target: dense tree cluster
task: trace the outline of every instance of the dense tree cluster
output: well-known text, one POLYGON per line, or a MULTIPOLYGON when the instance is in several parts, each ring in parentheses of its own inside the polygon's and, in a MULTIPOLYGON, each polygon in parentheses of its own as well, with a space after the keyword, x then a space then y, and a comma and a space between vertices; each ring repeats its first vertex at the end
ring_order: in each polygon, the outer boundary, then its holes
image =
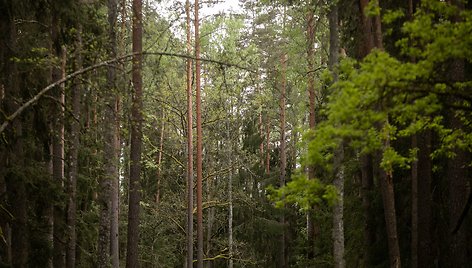
POLYGON ((218 1, 66 0, 0 0, 0 267, 422 267, 468 267, 472 261, 472 169, 472 2, 464 0, 360 0, 240 1, 240 8, 229 13, 206 14, 218 1))

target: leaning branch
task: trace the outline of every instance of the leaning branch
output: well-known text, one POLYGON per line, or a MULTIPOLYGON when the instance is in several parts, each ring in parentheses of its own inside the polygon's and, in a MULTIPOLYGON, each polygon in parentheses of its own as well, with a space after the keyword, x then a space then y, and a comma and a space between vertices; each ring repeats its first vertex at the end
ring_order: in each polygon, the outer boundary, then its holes
MULTIPOLYGON (((140 53, 132 53, 125 55, 121 56, 114 59, 107 60, 102 62, 79 70, 74 72, 55 82, 47 86, 41 90, 32 98, 26 102, 20 107, 12 114, 6 117, 6 120, 1 124, 0 129, 0 135, 4 131, 9 124, 25 110, 30 106, 34 104, 45 94, 52 89, 68 81, 75 77, 96 69, 109 65, 113 63, 127 60, 140 53)), ((191 55, 175 53, 163 52, 142 52, 141 55, 155 55, 168 56, 196 60, 197 58, 191 55)), ((202 58, 198 58, 200 60, 206 62, 217 64, 224 66, 230 67, 234 67, 245 70, 249 72, 256 72, 248 67, 240 66, 241 65, 210 59, 202 58)))
POLYGON ((76 71, 53 83, 44 88, 40 91, 32 98, 17 109, 14 113, 7 117, 0 127, 0 134, 5 130, 8 125, 26 109, 30 106, 37 102, 40 98, 50 90, 55 87, 60 85, 73 78, 77 76, 98 68, 105 66, 107 66, 112 63, 129 58, 134 55, 130 54, 110 60, 105 61, 76 71))

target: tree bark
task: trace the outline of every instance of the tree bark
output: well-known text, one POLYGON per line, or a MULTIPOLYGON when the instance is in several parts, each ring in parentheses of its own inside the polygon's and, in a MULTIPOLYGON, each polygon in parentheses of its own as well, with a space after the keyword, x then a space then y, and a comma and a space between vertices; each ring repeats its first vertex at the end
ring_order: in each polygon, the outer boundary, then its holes
MULTIPOLYGON (((107 93, 105 94, 104 123, 103 133, 104 141, 104 158, 105 174, 100 180, 99 202, 100 208, 99 233, 98 242, 98 267, 110 267, 111 242, 112 238, 111 234, 112 230, 111 225, 113 217, 112 203, 114 198, 114 181, 118 179, 118 154, 117 149, 118 145, 117 124, 116 79, 116 62, 107 67, 107 85, 106 83, 107 93)), ((115 58, 117 54, 117 40, 115 31, 117 20, 117 0, 108 0, 108 39, 109 45, 107 53, 110 58, 115 58)))
POLYGON ((374 41, 375 47, 379 49, 380 50, 384 50, 383 42, 382 31, 381 20, 380 15, 376 15, 374 18, 374 24, 373 22, 374 28, 374 41))
POLYGON ((131 110, 131 139, 130 158, 131 162, 130 167, 129 198, 128 225, 128 236, 126 268, 139 268, 139 254, 138 250, 139 236, 140 193, 141 152, 142 142, 142 128, 143 120, 142 111, 143 104, 142 95, 142 55, 140 54, 142 51, 142 0, 133 0, 132 8, 133 10, 133 52, 138 54, 133 55, 132 75, 132 79, 134 91, 131 110))
POLYGON ((120 180, 118 164, 118 160, 120 152, 120 122, 119 118, 120 110, 120 99, 117 95, 115 99, 116 107, 116 117, 115 126, 114 130, 116 134, 116 141, 115 154, 117 162, 115 162, 117 166, 116 172, 116 176, 112 179, 111 186, 111 201, 110 236, 110 249, 111 267, 119 267, 119 211, 120 189, 120 180))
MULTIPOLYGON (((258 126, 260 141, 261 141, 259 146, 260 162, 261 168, 263 168, 265 164, 264 151, 264 128, 262 110, 262 105, 260 105, 259 108, 260 109, 258 119, 258 126)), ((260 88, 258 91, 260 92, 260 88)))
MULTIPOLYGON (((62 84, 57 86, 53 92, 53 94, 60 103, 55 103, 53 127, 52 150, 53 178, 55 185, 56 183, 63 192, 65 179, 64 174, 64 111, 65 103, 64 84, 62 84)), ((53 263, 54 267, 65 267, 65 259, 66 255, 65 248, 65 244, 63 240, 66 236, 65 225, 65 212, 63 208, 59 206, 55 206, 54 211, 54 250, 53 263)), ((54 13, 52 17, 51 37, 53 42, 53 50, 54 56, 61 60, 61 66, 52 67, 52 80, 57 81, 65 77, 66 57, 66 51, 64 46, 63 48, 59 37, 60 27, 60 23, 56 13, 54 13)))
POLYGON ((337 190, 338 195, 337 198, 338 198, 333 208, 333 247, 334 263, 334 267, 341 268, 345 267, 344 250, 345 252, 344 243, 344 223, 343 219, 344 213, 343 214, 344 204, 344 167, 342 163, 344 156, 344 149, 341 144, 335 152, 335 157, 334 161, 335 169, 335 177, 333 183, 337 190))
POLYGON ((203 177, 202 170, 202 138, 201 106, 201 80, 200 51, 199 14, 199 1, 195 0, 195 7, 194 11, 195 15, 194 21, 195 27, 195 68, 196 90, 196 114, 197 136, 197 152, 196 156, 197 168, 197 208, 197 268, 203 268, 203 257, 204 253, 203 244, 203 219, 202 196, 202 181, 203 177))
POLYGON ((227 133, 229 144, 228 157, 229 161, 230 169, 228 176, 228 200, 229 204, 228 211, 228 251, 229 257, 228 264, 228 268, 233 268, 234 264, 233 257, 234 257, 233 244, 233 192, 232 188, 233 180, 233 146, 231 137, 230 133, 230 125, 228 122, 227 129, 227 133))
MULTIPOLYGON (((119 229, 120 201, 120 181, 119 158, 121 150, 120 124, 121 102, 120 94, 116 93, 115 99, 116 105, 115 123, 116 141, 117 141, 115 151, 117 155, 117 176, 112 180, 111 197, 111 211, 110 228, 111 226, 110 235, 110 255, 112 267, 119 267, 120 263, 120 252, 119 229)), ((119 7, 121 14, 121 34, 115 35, 116 40, 118 48, 119 54, 124 54, 125 49, 124 38, 123 38, 126 34, 125 24, 126 18, 126 0, 122 0, 119 7)), ((124 63, 120 63, 119 66, 124 70, 124 63)), ((114 30, 116 34, 117 23, 115 20, 115 26, 114 30)), ((125 170, 123 173, 128 174, 125 170)), ((115 18, 119 15, 115 14, 115 18)), ((121 83, 124 80, 120 80, 121 83)), ((118 13, 118 9, 116 13, 118 13)))
POLYGON ((265 134, 265 143, 266 141, 265 152, 266 155, 265 160, 266 160, 265 167, 265 174, 268 175, 269 175, 270 171, 270 120, 269 115, 266 115, 266 119, 265 134))
POLYGON ((431 145, 432 147, 432 134, 430 130, 426 130, 418 134, 419 139, 417 141, 418 147, 417 174, 418 178, 417 183, 417 222, 418 226, 417 233, 417 248, 418 246, 417 255, 417 267, 434 267, 434 258, 432 246, 432 239, 431 235, 432 229, 432 205, 433 207, 432 198, 432 161, 430 156, 432 152, 431 145))
MULTIPOLYGON (((418 207, 418 158, 412 162, 411 171, 411 197, 412 201, 411 214, 411 268, 417 268, 418 266, 418 207)), ((412 143, 411 148, 418 148, 418 135, 414 134, 411 139, 412 143)), ((418 157, 418 154, 415 156, 418 157)))
MULTIPOLYGON (((286 177, 286 137, 285 133, 286 129, 286 120, 285 115, 286 107, 286 77, 287 59, 287 55, 283 54, 280 61, 281 67, 281 91, 279 103, 280 107, 280 172, 279 183, 281 188, 285 185, 286 177)), ((280 223, 282 227, 282 233, 280 237, 280 241, 279 248, 280 246, 279 259, 279 266, 284 268, 288 267, 288 259, 286 245, 286 231, 285 229, 286 221, 284 213, 282 212, 280 223)))
POLYGON ((165 123, 165 112, 164 110, 162 111, 161 124, 159 142, 159 151, 157 155, 156 164, 157 164, 156 179, 156 198, 155 196, 156 205, 160 205, 159 204, 161 200, 161 188, 162 160, 162 156, 164 139, 165 123))
MULTIPOLYGON (((397 229, 396 211, 395 204, 394 186, 393 177, 393 168, 389 166, 380 171, 380 182, 382 190, 382 196, 383 202, 386 227, 388 242, 389 255, 390 263, 390 267, 395 268, 401 268, 401 259, 399 245, 399 241, 397 229)), ((388 135, 384 141, 384 150, 387 150, 390 146, 390 139, 388 135)), ((381 154, 382 153, 378 152, 376 162, 379 163, 381 162, 381 154)), ((387 122, 384 124, 389 124, 387 119, 387 122)))
POLYGON ((363 43, 361 51, 361 58, 362 58, 369 54, 371 50, 374 46, 374 40, 372 32, 372 18, 367 16, 366 15, 364 11, 369 2, 369 0, 359 0, 360 16, 362 23, 362 29, 363 43))
MULTIPOLYGON (((467 249, 468 242, 467 234, 468 230, 464 226, 453 232, 465 206, 470 191, 470 187, 468 179, 470 175, 468 164, 470 161, 470 153, 458 148, 454 149, 455 156, 447 160, 446 176, 448 184, 448 204, 449 228, 447 236, 449 238, 448 245, 448 257, 447 264, 453 267, 468 267, 469 259, 467 249)), ((451 65, 451 78, 452 82, 464 81, 465 75, 465 62, 461 60, 454 60, 451 65)), ((464 124, 461 120, 459 115, 456 115, 454 111, 448 111, 447 120, 450 128, 455 130, 464 128, 464 124)))
MULTIPOLYGON (((344 151, 343 144, 340 144, 334 153, 334 166, 335 174, 333 183, 337 190, 338 198, 333 208, 333 245, 334 267, 339 268, 345 268, 344 251, 344 224, 343 220, 344 212, 343 214, 344 204, 344 165, 343 167, 344 151)), ((336 4, 331 6, 331 9, 328 15, 329 16, 330 42, 329 66, 334 78, 335 83, 337 80, 337 72, 335 68, 339 61, 339 52, 340 48, 339 41, 338 18, 338 6, 336 4)))
MULTIPOLYGON (((4 174, 7 201, 10 206, 6 208, 11 212, 13 217, 9 225, 6 231, 10 231, 7 237, 7 261, 10 261, 11 266, 20 268, 27 267, 28 255, 28 239, 27 216, 27 199, 25 182, 22 176, 13 171, 24 165, 24 148, 22 139, 23 131, 23 125, 22 118, 18 118, 12 121, 12 125, 11 132, 6 133, 9 137, 9 144, 6 149, 6 156, 5 162, 8 164, 4 167, 9 171, 4 174)), ((5 8, 9 11, 0 19, 5 30, 2 44, 3 54, 2 64, 3 64, 2 80, 1 82, 4 87, 5 93, 3 104, 6 113, 17 110, 22 101, 21 96, 17 64, 11 59, 17 55, 13 48, 16 48, 17 31, 14 21, 13 8, 12 4, 6 4, 5 8)))
POLYGON ((364 228, 364 238, 365 266, 368 266, 372 264, 373 256, 372 246, 373 246, 376 240, 375 225, 375 218, 372 212, 372 202, 371 204, 373 185, 373 175, 372 160, 371 155, 363 155, 360 160, 361 164, 361 179, 362 187, 361 191, 363 212, 364 212, 364 219, 365 223, 364 228))
MULTIPOLYGON (((396 220, 395 200, 394 191, 393 176, 392 171, 381 171, 380 178, 384 208, 384 213, 388 238, 388 242, 390 265, 392 267, 401 267, 401 261, 396 220)), ((363 32, 365 44, 364 45, 364 56, 370 52, 374 46, 381 50, 384 49, 383 45, 381 24, 380 15, 376 15, 373 20, 366 16, 364 12, 365 8, 368 4, 370 0, 360 0, 361 17, 363 22, 363 32)), ((391 146, 388 136, 384 142, 384 150, 391 146)), ((381 158, 379 151, 375 159, 376 164, 380 164, 381 158)))
POLYGON ((382 190, 382 194, 384 206, 384 210, 388 241, 389 249, 390 267, 395 268, 401 267, 401 262, 398 239, 398 235, 397 230, 395 204, 394 193, 393 178, 391 172, 387 172, 383 171, 380 179, 382 190))
MULTIPOLYGON (((399 245, 399 239, 397 229, 395 201, 393 177, 393 171, 386 171, 382 172, 380 180, 382 189, 382 194, 384 205, 384 211, 387 231, 389 252, 390 266, 397 268, 401 267, 401 259, 399 245)), ((383 43, 380 14, 374 17, 374 45, 380 50, 384 50, 383 43)), ((384 146, 384 150, 390 148, 390 138, 387 136, 384 146)))
MULTIPOLYGON (((307 62, 308 68, 307 72, 308 76, 308 82, 307 86, 309 99, 309 125, 310 129, 315 130, 315 101, 316 97, 314 75, 314 54, 315 32, 315 26, 314 19, 315 21, 313 1, 310 1, 310 5, 308 7, 307 18, 307 62)), ((307 242, 308 246, 307 251, 307 256, 308 260, 314 259, 315 253, 315 229, 313 217, 314 211, 314 207, 307 212, 307 242)), ((315 179, 315 170, 313 165, 309 165, 308 170, 308 179, 315 179)))
MULTIPOLYGON (((71 123, 71 131, 70 129, 71 142, 69 151, 70 155, 69 167, 68 186, 67 224, 68 228, 68 235, 69 235, 66 248, 66 267, 73 268, 76 266, 76 246, 77 242, 76 225, 76 213, 77 209, 76 196, 77 187, 78 165, 78 154, 80 143, 79 134, 80 136, 80 112, 81 90, 82 92, 81 82, 79 79, 75 79, 72 94, 72 110, 74 118, 71 123)), ((82 29, 81 25, 78 25, 75 44, 76 48, 75 57, 75 69, 78 70, 82 69, 82 37, 81 35, 82 29)))
MULTIPOLYGON (((192 60, 187 58, 186 67, 186 78, 187 100, 187 226, 186 230, 187 250, 187 268, 193 267, 193 209, 194 203, 193 190, 194 184, 193 161, 193 112, 192 89, 192 60)), ((187 52, 190 56, 191 50, 191 29, 190 6, 190 1, 186 0, 186 20, 187 52)))
MULTIPOLYGON (((206 232, 206 256, 211 256, 212 252, 212 242, 211 244, 212 237, 213 227, 215 219, 215 208, 216 207, 212 206, 207 208, 207 212, 206 225, 207 225, 206 232)), ((217 187, 216 183, 218 182, 218 177, 217 175, 214 179, 209 177, 206 181, 206 192, 207 200, 212 200, 213 197, 212 192, 212 188, 216 188, 217 187)), ((213 267, 213 262, 211 261, 207 261, 204 266, 204 267, 209 268, 213 267)))

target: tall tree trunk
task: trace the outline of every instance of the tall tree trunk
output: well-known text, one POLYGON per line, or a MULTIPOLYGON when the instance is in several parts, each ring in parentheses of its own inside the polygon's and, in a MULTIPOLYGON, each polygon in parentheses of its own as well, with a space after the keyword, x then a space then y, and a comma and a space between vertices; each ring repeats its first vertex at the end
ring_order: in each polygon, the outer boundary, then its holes
POLYGON ((133 56, 132 75, 132 79, 134 90, 131 112, 131 139, 130 158, 131 162, 130 167, 129 198, 128 225, 127 261, 126 268, 139 268, 139 254, 138 250, 139 234, 140 195, 141 150, 142 144, 142 128, 143 120, 142 111, 143 104, 142 95, 142 55, 140 54, 142 51, 142 0, 133 0, 133 53, 139 53, 133 56))
MULTIPOLYGON (((4 88, 6 85, 7 70, 6 72, 8 58, 5 57, 7 53, 6 52, 8 48, 8 39, 10 35, 9 16, 3 16, 0 19, 0 32, 7 33, 0 37, 0 89, 0 109, 4 111, 6 110, 4 104, 6 104, 4 88)), ((11 216, 0 212, 2 216, 0 218, 0 229, 2 232, 4 243, 0 243, 0 261, 7 264, 11 262, 10 227, 11 216)), ((0 206, 7 207, 7 193, 5 177, 6 173, 6 169, 0 169, 0 206)), ((0 166, 7 167, 7 153, 6 146, 0 143, 0 166)), ((2 1, 0 5, 0 10, 8 10, 2 1)))
MULTIPOLYGON (((64 88, 64 84, 62 84, 54 89, 53 94, 56 99, 59 103, 55 103, 53 127, 52 152, 52 162, 53 166, 52 170, 54 183, 59 186, 61 190, 64 190, 64 113, 65 101, 64 88)), ((65 210, 60 206, 56 206, 54 210, 54 256, 53 261, 54 267, 65 267, 65 244, 63 239, 66 237, 65 232, 65 210)), ((52 74, 52 80, 55 81, 59 80, 65 76, 66 54, 65 48, 63 48, 59 38, 60 28, 60 21, 55 12, 52 17, 51 37, 53 42, 53 50, 54 56, 61 60, 61 66, 53 67, 52 74)))
POLYGON ((376 15, 374 18, 373 24, 374 30, 374 46, 380 50, 384 50, 383 42, 382 31, 381 20, 380 15, 376 15))
MULTIPOLYGON (((411 228, 411 268, 418 268, 418 247, 419 249, 418 240, 418 159, 416 159, 412 162, 411 169, 411 228)), ((414 134, 411 139, 412 143, 411 148, 418 148, 418 135, 414 134)), ((415 156, 418 157, 418 154, 415 156)))
MULTIPOLYGON (((316 97, 314 75, 314 56, 315 34, 315 29, 314 2, 310 0, 310 4, 308 7, 307 18, 307 60, 308 68, 307 72, 308 76, 308 81, 307 88, 308 86, 309 104, 309 125, 310 129, 315 130, 315 101, 316 97)), ((307 214, 307 245, 308 243, 307 256, 308 260, 314 259, 315 253, 314 249, 315 245, 315 229, 313 217, 314 212, 312 208, 307 214)), ((308 166, 308 179, 314 179, 315 175, 315 170, 313 165, 308 166)))
POLYGON ((265 149, 266 158, 265 169, 265 174, 268 175, 269 175, 270 171, 270 120, 269 115, 266 115, 266 119, 265 134, 265 140, 266 144, 265 149))
POLYGON ((371 155, 363 155, 360 160, 361 164, 361 181, 362 187, 361 191, 363 212, 364 212, 364 219, 365 223, 364 228, 364 238, 365 266, 369 266, 372 264, 373 256, 373 252, 372 248, 376 240, 375 225, 375 218, 372 212, 372 205, 371 198, 372 200, 373 180, 373 175, 372 160, 371 155))
MULTIPOLYGON (((206 224, 207 225, 206 232, 206 256, 211 256, 212 254, 212 243, 211 245, 212 237, 213 227, 215 219, 215 207, 210 205, 207 209, 207 213, 206 224)), ((209 177, 206 181, 206 186, 207 200, 211 201, 213 197, 212 192, 212 188, 217 188, 218 177, 217 175, 214 179, 209 177)), ((213 261, 207 261, 204 266, 204 267, 209 268, 213 267, 213 261)))
POLYGON ((165 112, 164 110, 162 111, 161 124, 159 142, 159 150, 157 156, 156 162, 157 166, 156 179, 156 195, 155 197, 156 205, 160 205, 159 204, 161 200, 161 183, 162 177, 161 179, 162 169, 162 156, 164 139, 165 123, 165 112))
MULTIPOLYGON (((117 164, 116 169, 116 176, 112 179, 111 186, 111 206, 110 229, 110 249, 111 267, 119 267, 119 210, 120 188, 120 178, 119 173, 118 162, 114 162, 117 164)), ((116 144, 115 151, 116 160, 118 161, 119 156, 120 152, 120 122, 119 118, 120 110, 120 99, 117 95, 115 99, 116 107, 116 117, 115 126, 114 130, 116 134, 116 144)))
MULTIPOLYGON (((394 191, 393 172, 386 170, 388 171, 382 172, 380 180, 382 189, 382 194, 384 205, 384 211, 387 231, 389 252, 390 266, 397 268, 401 267, 401 259, 399 245, 399 238, 397 230, 396 216, 395 199, 394 191)), ((384 49, 383 45, 380 15, 376 15, 374 18, 374 43, 377 48, 381 50, 384 49)), ((390 138, 387 137, 384 144, 384 150, 387 150, 390 146, 390 138)), ((380 163, 380 156, 377 162, 380 163)))
MULTIPOLYGON (((112 210, 112 202, 114 198, 114 181, 118 179, 118 153, 117 149, 118 145, 117 124, 117 106, 116 97, 117 93, 116 84, 116 64, 112 64, 107 69, 107 92, 105 95, 104 126, 103 130, 104 144, 104 150, 105 172, 100 181, 99 203, 100 207, 99 233, 98 242, 98 267, 110 267, 111 242, 112 240, 111 233, 112 229, 111 227, 113 211, 112 210)), ((109 58, 115 58, 117 54, 117 41, 115 28, 117 23, 117 0, 108 0, 108 43, 109 41, 108 54, 109 58)))
MULTIPOLYGON (((80 136, 80 105, 82 90, 81 82, 79 79, 75 79, 72 94, 72 110, 74 118, 71 123, 71 131, 70 129, 71 142, 69 151, 70 155, 68 183, 68 197, 67 214, 68 238, 66 252, 66 267, 73 268, 76 266, 76 246, 77 242, 76 225, 76 213, 77 209, 76 196, 77 187, 78 165, 78 154, 80 143, 79 134, 80 136)), ((78 70, 82 68, 82 37, 81 35, 82 29, 81 25, 78 25, 75 44, 76 49, 75 56, 75 69, 78 70)))
MULTIPOLYGON (((372 265, 373 255, 373 246, 376 240, 375 227, 375 216, 373 215, 371 202, 373 189, 373 177, 372 154, 362 155, 360 159, 361 164, 362 198, 362 203, 364 214, 364 219, 366 223, 364 227, 364 239, 365 265, 372 265)), ((369 1, 370 0, 359 0, 360 18, 361 18, 362 26, 363 45, 360 46, 359 53, 361 58, 369 54, 374 46, 374 43, 372 31, 372 19, 366 15, 364 11, 369 1)))
MULTIPOLYGON (((471 153, 459 148, 454 148, 455 157, 448 159, 447 164, 446 175, 448 186, 448 204, 449 228, 447 236, 449 238, 447 256, 448 254, 447 265, 454 267, 466 267, 470 266, 470 259, 468 250, 470 242, 468 240, 468 231, 464 225, 458 225, 463 211, 467 203, 471 193, 470 180, 470 164, 471 153)), ((451 82, 464 82, 466 78, 470 78, 470 74, 466 72, 466 61, 459 59, 455 59, 450 64, 449 73, 451 82)), ((450 128, 455 130, 460 129, 464 129, 464 122, 460 119, 464 115, 457 114, 453 111, 447 111, 447 121, 450 128)), ((461 11, 463 11, 465 2, 458 0, 448 0, 449 4, 456 6, 461 11)), ((456 15, 452 22, 457 22, 460 20, 456 15)), ((469 7, 471 3, 467 3, 469 7)))
MULTIPOLYGON (((411 268, 418 268, 418 247, 419 249, 418 240, 418 154, 415 155, 416 159, 412 162, 411 169, 411 257, 411 268)), ((408 0, 408 20, 411 21, 413 20, 413 11, 414 7, 413 4, 413 0, 408 0)), ((414 134, 411 138, 411 148, 418 148, 418 134, 414 134)), ((414 58, 410 59, 414 62, 414 58)), ((423 153, 422 151, 419 153, 423 153)))
MULTIPOLYGON (((286 77, 287 59, 287 55, 283 54, 280 61, 281 65, 281 81, 280 108, 280 172, 279 183, 281 188, 285 185, 286 177, 286 137, 285 133, 286 129, 286 119, 285 115, 286 107, 286 77)), ((283 211, 280 221, 282 228, 282 233, 280 237, 280 241, 279 248, 280 246, 279 259, 279 266, 284 268, 288 267, 288 259, 286 245, 286 221, 285 216, 283 211)))
MULTIPOLYGON (((186 75, 187 103, 187 225, 186 229, 187 249, 187 268, 193 267, 193 207, 194 203, 193 192, 194 179, 193 166, 193 113, 192 90, 192 60, 187 58, 186 75)), ((190 5, 190 1, 186 0, 186 24, 187 46, 187 54, 191 55, 191 30, 190 5)))
MULTIPOLYGON (((54 245, 54 206, 51 202, 47 202, 43 210, 42 217, 43 223, 45 227, 45 232, 46 242, 48 246, 51 250, 47 257, 46 267, 51 268, 53 267, 53 259, 54 251, 53 253, 54 245)), ((53 160, 52 141, 51 133, 48 138, 46 143, 47 145, 44 151, 48 173, 51 179, 51 184, 54 184, 53 177, 53 160)), ((48 75, 48 83, 52 83, 52 68, 51 68, 48 75)), ((53 128, 52 123, 48 122, 48 127, 49 133, 53 132, 53 128)), ((54 111, 53 104, 52 107, 48 107, 48 113, 53 115, 54 111)))
POLYGON ((387 233, 389 249, 390 267, 395 268, 401 267, 401 261, 399 248, 397 228, 396 225, 396 215, 394 194, 393 177, 391 171, 383 171, 380 179, 381 184, 385 218, 387 233))
MULTIPOLYGON (((467 229, 462 225, 458 230, 454 230, 469 196, 470 187, 468 179, 470 177, 468 163, 470 163, 470 153, 458 148, 454 149, 455 156, 447 160, 446 179, 447 177, 449 195, 448 198, 449 229, 447 234, 449 238, 448 249, 448 259, 447 263, 452 267, 468 267, 468 262, 467 242, 467 229)), ((454 60, 451 64, 451 82, 463 82, 465 77, 465 62, 462 60, 454 60)), ((450 128, 455 130, 464 128, 464 123, 460 120, 461 115, 457 115, 454 111, 448 111, 447 120, 450 128)), ((464 8, 456 1, 452 2, 462 8, 464 8)))
POLYGON ((334 161, 335 169, 335 175, 333 183, 336 188, 338 193, 337 200, 333 208, 333 244, 334 266, 335 267, 341 268, 345 267, 344 250, 344 223, 343 219, 344 213, 343 214, 344 204, 344 167, 342 161, 344 157, 344 149, 342 145, 340 145, 335 152, 335 157, 334 161))
POLYGON ((370 53, 371 49, 375 46, 374 43, 374 36, 372 32, 372 18, 366 15, 365 13, 365 9, 367 6, 369 2, 369 0, 359 0, 360 16, 362 22, 363 44, 361 51, 361 57, 365 57, 366 55, 370 53))
POLYGON ((417 174, 412 174, 412 260, 412 267, 430 267, 434 266, 433 260, 432 239, 431 235, 432 229, 432 165, 430 156, 431 152, 431 145, 432 139, 430 130, 426 130, 415 135, 416 145, 419 150, 417 159, 412 167, 412 172, 417 174))
MULTIPOLYGON (((120 178, 119 161, 118 163, 117 176, 112 180, 111 199, 111 219, 110 228, 111 226, 110 235, 110 254, 112 267, 119 267, 120 261, 120 252, 119 229, 120 201, 120 178)), ((124 54, 125 48, 124 37, 126 34, 125 22, 126 24, 126 0, 122 0, 120 4, 121 18, 121 33, 117 39, 118 51, 121 51, 117 54, 124 54)), ((121 99, 119 93, 117 93, 115 98, 116 102, 116 114, 115 129, 117 142, 115 150, 116 154, 120 156, 121 149, 120 128, 121 99)), ((119 66, 124 70, 124 65, 122 62, 119 66)), ((129 174, 125 170, 122 174, 129 174)))
MULTIPOLYGON (((345 267, 344 252, 344 224, 343 220, 344 212, 343 214, 344 205, 344 168, 343 164, 344 152, 343 144, 340 144, 334 153, 334 166, 335 174, 333 183, 337 190, 338 194, 338 199, 333 208, 333 245, 334 267, 339 268, 345 267)), ((335 67, 339 61, 339 51, 340 47, 339 42, 338 19, 338 8, 337 4, 332 5, 329 13, 330 43, 329 65, 334 77, 335 82, 337 79, 337 73, 335 67)))
MULTIPOLYGON (((12 219, 11 215, 9 215, 4 211, 0 211, 0 230, 2 234, 2 243, 0 243, 0 263, 9 264, 11 261, 11 233, 10 222, 12 219)), ((7 209, 7 187, 5 179, 5 169, 0 169, 0 206, 7 209)), ((7 168, 7 148, 0 144, 0 166, 7 168)), ((3 91, 0 94, 0 109, 5 110, 3 104, 3 91)), ((0 59, 4 60, 3 59, 3 48, 0 42, 0 59)), ((0 31, 4 30, 2 22, 0 19, 0 31)), ((4 85, 3 81, 3 77, 0 77, 0 85, 4 85)), ((3 72, 3 67, 0 63, 0 72, 3 72)))
MULTIPOLYGON (((399 239, 397 229, 396 211, 395 204, 394 186, 393 177, 393 169, 390 165, 380 171, 380 183, 382 191, 382 195, 387 235, 388 249, 389 251, 390 267, 395 268, 401 268, 401 259, 399 245, 399 239)), ((383 148, 384 150, 388 150, 390 147, 390 138, 388 134, 384 141, 383 148)), ((379 163, 381 162, 381 152, 377 152, 376 162, 379 163)), ((384 124, 388 125, 388 119, 384 124)))
MULTIPOLYGON (((20 268, 27 267, 28 255, 27 201, 26 188, 25 183, 21 175, 17 174, 14 170, 19 170, 24 164, 24 150, 22 138, 23 132, 22 117, 15 119, 11 125, 11 130, 6 133, 9 137, 9 143, 7 147, 5 162, 8 164, 4 167, 7 171, 4 175, 7 197, 7 201, 10 206, 6 208, 11 212, 12 216, 10 227, 10 232, 7 238, 7 261, 11 261, 11 266, 20 268)), ((8 10, 1 19, 5 30, 2 44, 3 54, 2 62, 3 66, 2 80, 1 82, 4 87, 5 93, 4 108, 4 113, 10 114, 17 110, 21 102, 21 96, 17 64, 12 60, 16 55, 15 51, 17 35, 13 14, 13 4, 6 4, 5 8, 8 10)))
MULTIPOLYGON (((233 248, 233 192, 232 188, 233 180, 233 146, 231 137, 231 133, 230 128, 231 126, 228 122, 227 127, 227 133, 229 144, 228 157, 229 161, 230 169, 228 177, 228 200, 229 204, 228 213, 228 251, 229 257, 228 264, 228 268, 233 268, 234 263, 233 260, 234 255, 233 248)), ((232 109, 232 107, 229 108, 232 109)))
POLYGON ((313 2, 311 0, 311 4, 308 8, 307 17, 307 61, 308 71, 307 69, 308 77, 308 81, 307 88, 308 86, 309 104, 309 125, 310 129, 314 129, 315 125, 315 105, 316 97, 314 75, 314 57, 315 35, 315 18, 313 2))
POLYGON ((259 147, 260 161, 261 168, 263 169, 264 165, 265 165, 264 150, 264 128, 262 110, 262 105, 260 105, 259 108, 260 109, 258 119, 258 123, 259 137, 261 142, 260 143, 259 147))
POLYGON ((196 114, 197 136, 197 152, 196 156, 197 158, 196 162, 197 162, 197 210, 197 268, 203 268, 203 256, 204 252, 203 247, 203 219, 202 196, 202 180, 203 176, 202 169, 202 138, 201 105, 201 91, 200 87, 201 79, 200 53, 199 18, 199 1, 195 0, 195 22, 194 20, 195 28, 195 68, 196 90, 196 114))
MULTIPOLYGON (((393 175, 391 171, 384 172, 381 172, 380 179, 381 184, 385 218, 388 240, 390 267, 401 267, 401 262, 398 237, 396 222, 395 197, 394 192, 393 175)), ((382 33, 380 15, 375 16, 372 21, 364 12, 365 8, 368 4, 370 0, 360 0, 361 17, 363 22, 364 46, 364 56, 369 53, 374 46, 383 51, 382 33)), ((390 143, 389 138, 387 138, 384 145, 384 149, 390 148, 390 143)), ((381 162, 380 151, 375 159, 377 164, 381 162)))

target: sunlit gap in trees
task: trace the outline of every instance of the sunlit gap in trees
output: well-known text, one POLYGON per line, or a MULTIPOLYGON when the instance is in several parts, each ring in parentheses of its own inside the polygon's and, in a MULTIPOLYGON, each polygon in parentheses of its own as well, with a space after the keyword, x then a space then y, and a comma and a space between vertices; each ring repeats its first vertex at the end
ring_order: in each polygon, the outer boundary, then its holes
MULTIPOLYGON (((184 41, 186 39, 185 32, 185 26, 180 18, 185 17, 185 4, 186 0, 168 0, 158 1, 154 0, 149 2, 150 7, 159 12, 160 15, 170 22, 172 22, 170 29, 177 39, 184 41)), ((200 20, 204 21, 211 17, 214 17, 223 14, 241 14, 243 11, 239 0, 220 0, 218 1, 206 1, 202 3, 199 10, 200 16, 200 20)), ((191 1, 191 9, 193 9, 193 1, 191 1)))

